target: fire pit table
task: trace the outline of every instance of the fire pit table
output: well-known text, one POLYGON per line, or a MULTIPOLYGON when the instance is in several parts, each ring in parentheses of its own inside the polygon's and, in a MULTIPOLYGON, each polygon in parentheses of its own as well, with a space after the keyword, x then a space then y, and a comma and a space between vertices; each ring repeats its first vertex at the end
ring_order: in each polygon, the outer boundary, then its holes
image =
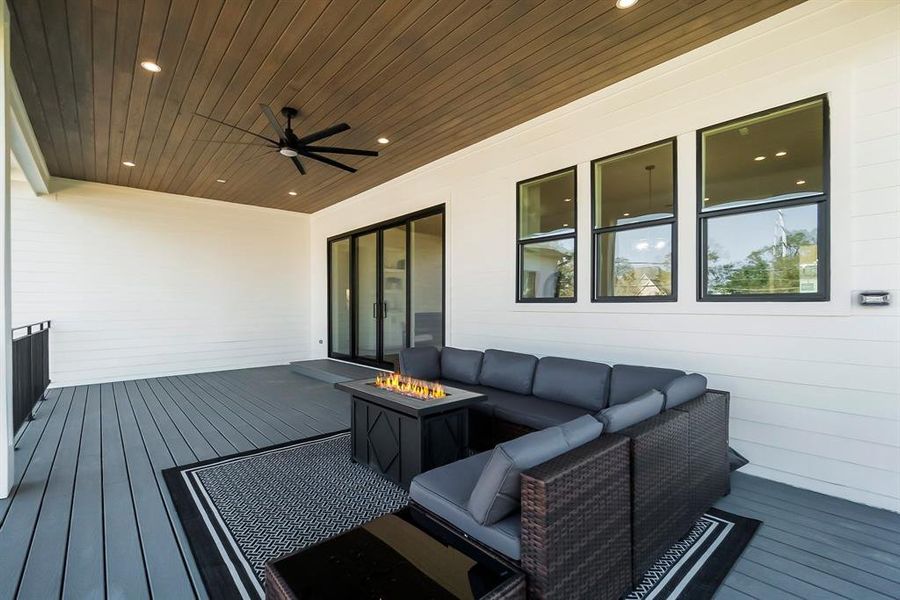
POLYGON ((396 375, 378 377, 380 383, 387 378, 387 384, 406 382, 406 386, 398 385, 392 389, 376 385, 376 379, 336 383, 335 388, 351 395, 352 401, 351 424, 352 456, 355 461, 367 466, 408 490, 412 478, 422 472, 464 458, 468 449, 468 407, 487 398, 483 395, 466 390, 424 382, 411 381, 396 375))

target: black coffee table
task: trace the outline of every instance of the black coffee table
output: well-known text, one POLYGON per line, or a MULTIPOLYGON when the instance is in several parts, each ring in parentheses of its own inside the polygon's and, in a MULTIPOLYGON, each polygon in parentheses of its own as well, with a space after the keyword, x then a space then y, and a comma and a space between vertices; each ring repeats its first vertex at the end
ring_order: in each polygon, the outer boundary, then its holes
POLYGON ((447 396, 443 398, 421 400, 374 386, 372 379, 335 384, 335 388, 351 394, 352 400, 351 424, 352 454, 354 461, 368 466, 408 490, 412 478, 422 472, 464 458, 468 449, 468 407, 485 399, 485 395, 458 388, 444 386, 447 396))
POLYGON ((266 569, 266 600, 273 600, 428 600, 473 599, 508 600, 525 598, 525 577, 517 568, 487 554, 460 536, 444 527, 419 509, 408 508, 391 515, 387 515, 313 546, 269 563, 266 569))

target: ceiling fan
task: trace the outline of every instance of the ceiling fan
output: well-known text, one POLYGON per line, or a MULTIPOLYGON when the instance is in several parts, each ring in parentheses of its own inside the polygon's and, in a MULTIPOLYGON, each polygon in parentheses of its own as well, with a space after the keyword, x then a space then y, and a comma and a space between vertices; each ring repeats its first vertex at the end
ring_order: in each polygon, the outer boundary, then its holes
POLYGON ((287 122, 285 127, 281 126, 270 108, 264 104, 259 104, 260 108, 278 139, 273 139, 211 117, 197 113, 196 115, 206 119, 249 134, 266 141, 264 145, 276 151, 280 154, 290 159, 301 174, 306 174, 306 170, 298 157, 302 156, 346 171, 354 174, 358 170, 321 154, 341 154, 363 156, 378 156, 378 152, 374 151, 339 147, 310 145, 318 141, 350 129, 349 125, 345 123, 338 124, 302 137, 296 135, 291 126, 291 122, 299 113, 297 109, 290 107, 283 107, 280 112, 285 117, 287 122))

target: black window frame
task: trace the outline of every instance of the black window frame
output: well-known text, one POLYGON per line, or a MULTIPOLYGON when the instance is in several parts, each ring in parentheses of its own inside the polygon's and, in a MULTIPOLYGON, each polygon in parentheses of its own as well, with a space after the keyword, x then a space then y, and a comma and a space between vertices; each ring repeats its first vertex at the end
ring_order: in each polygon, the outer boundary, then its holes
MULTIPOLYGON (((443 286, 441 300, 441 326, 442 348, 447 342, 447 217, 446 204, 442 203, 328 237, 326 241, 327 281, 327 357, 380 368, 392 368, 391 363, 367 359, 356 356, 356 346, 358 330, 357 314, 354 308, 356 291, 352 284, 357 280, 358 268, 354 240, 360 236, 380 232, 387 228, 406 224, 406 248, 411 248, 412 223, 417 220, 438 215, 442 215, 442 249, 441 278, 443 286), (350 279, 351 283, 350 300, 351 311, 350 318, 350 354, 336 353, 333 348, 332 332, 333 306, 332 283, 333 274, 332 261, 332 244, 346 239, 350 241, 350 279)), ((412 302, 411 296, 412 290, 411 284, 412 272, 408 267, 406 277, 406 321, 405 342, 407 348, 411 347, 414 335, 411 322, 412 302)), ((383 353, 383 342, 379 339, 377 353, 380 357, 383 353)), ((377 285, 379 296, 382 283, 379 276, 377 285)))
POLYGON ((556 170, 516 182, 516 212, 515 227, 516 249, 516 290, 515 294, 516 303, 527 304, 566 303, 576 303, 578 291, 578 242, 577 238, 578 224, 578 197, 577 182, 578 178, 577 165, 556 170), (549 235, 526 239, 521 239, 520 234, 521 204, 521 191, 522 185, 557 175, 566 173, 571 171, 574 179, 573 184, 572 204, 573 214, 572 233, 549 235), (526 298, 522 296, 522 284, 524 272, 524 247, 531 244, 569 239, 573 239, 573 297, 533 298, 526 298))
POLYGON ((696 132, 696 154, 697 274, 697 302, 830 302, 831 280, 830 226, 830 194, 831 180, 830 157, 830 107, 827 94, 820 94, 704 127, 696 132), (806 104, 822 101, 823 113, 822 162, 823 192, 804 197, 778 201, 761 202, 754 204, 703 211, 704 187, 703 136, 705 132, 806 104), (817 294, 800 293, 790 294, 708 294, 707 224, 710 219, 759 212, 770 212, 776 209, 817 205, 817 294))
POLYGON ((655 302, 677 302, 678 294, 678 160, 677 137, 673 136, 592 160, 590 164, 591 206, 591 252, 592 258, 591 299, 592 303, 632 303, 655 302), (602 227, 597 227, 596 212, 596 165, 601 162, 671 143, 672 147, 673 199, 672 216, 630 224, 602 227), (597 292, 599 259, 597 247, 599 237, 603 234, 647 228, 670 224, 672 232, 671 245, 672 250, 671 275, 671 293, 663 296, 600 296, 597 292))

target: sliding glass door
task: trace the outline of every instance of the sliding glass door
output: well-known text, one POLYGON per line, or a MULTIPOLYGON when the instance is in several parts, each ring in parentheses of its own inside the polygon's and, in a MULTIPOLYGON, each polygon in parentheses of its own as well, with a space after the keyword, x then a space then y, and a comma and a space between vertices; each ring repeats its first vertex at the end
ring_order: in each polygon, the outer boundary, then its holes
POLYGON ((442 345, 444 334, 444 223, 443 206, 333 238, 328 246, 329 302, 329 356, 396 369, 400 350, 411 346, 442 345))
POLYGON ((356 261, 354 284, 356 334, 353 355, 363 360, 378 361, 378 329, 380 318, 380 304, 378 294, 378 231, 353 238, 356 261))
POLYGON ((409 258, 411 287, 410 292, 411 346, 443 346, 444 324, 444 216, 442 213, 416 219, 410 222, 410 247, 409 258))
POLYGON ((406 332, 407 310, 407 230, 408 224, 404 224, 384 229, 382 233, 382 306, 383 362, 398 365, 400 351, 408 346, 406 332))

